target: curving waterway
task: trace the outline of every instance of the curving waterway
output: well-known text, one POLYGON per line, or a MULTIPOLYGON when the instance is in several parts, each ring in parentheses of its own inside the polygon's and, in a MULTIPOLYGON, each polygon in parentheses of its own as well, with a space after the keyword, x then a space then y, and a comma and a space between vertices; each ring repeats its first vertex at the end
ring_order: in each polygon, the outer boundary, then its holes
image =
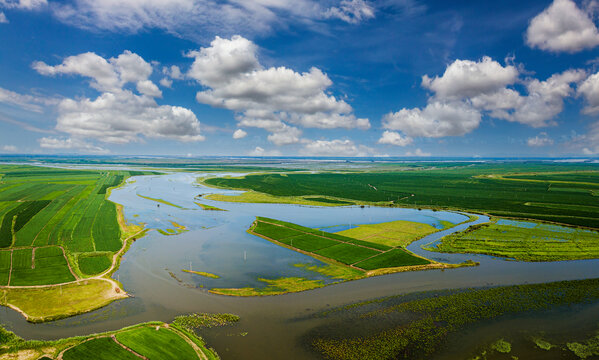
POLYGON ((313 258, 276 245, 245 232, 257 215, 289 221, 317 229, 336 225, 349 226, 398 220, 418 221, 440 227, 441 220, 459 223, 468 219, 460 213, 411 209, 372 207, 316 207, 276 204, 225 203, 206 200, 204 196, 211 193, 240 194, 234 191, 209 188, 195 184, 195 179, 205 174, 176 173, 159 176, 144 176, 131 178, 126 185, 112 192, 110 200, 123 204, 128 221, 145 223, 150 229, 174 229, 172 222, 185 226, 189 231, 173 236, 166 236, 154 231, 134 243, 123 258, 120 268, 114 275, 134 297, 114 303, 94 312, 46 324, 29 324, 17 313, 7 308, 0 308, 0 321, 25 339, 54 339, 116 329, 151 320, 171 321, 177 315, 193 312, 227 312, 239 315, 242 320, 235 326, 205 331, 201 334, 223 359, 313 359, 314 355, 300 340, 306 332, 327 320, 308 315, 328 308, 385 296, 427 290, 530 283, 599 277, 599 260, 530 263, 504 260, 482 255, 433 253, 422 249, 422 245, 434 242, 445 235, 489 219, 481 215, 477 221, 433 234, 411 244, 408 249, 420 255, 442 262, 459 263, 468 260, 480 261, 480 266, 454 269, 398 273, 342 283, 305 292, 276 296, 243 298, 214 295, 205 289, 215 287, 264 286, 256 279, 298 276, 319 279, 323 277, 293 266, 298 263, 320 263, 313 258), (181 272, 188 268, 218 274, 221 279, 209 279, 181 272), (216 206, 227 211, 204 211, 195 202, 216 206), (143 198, 138 195, 165 200, 177 206, 171 206, 143 198))

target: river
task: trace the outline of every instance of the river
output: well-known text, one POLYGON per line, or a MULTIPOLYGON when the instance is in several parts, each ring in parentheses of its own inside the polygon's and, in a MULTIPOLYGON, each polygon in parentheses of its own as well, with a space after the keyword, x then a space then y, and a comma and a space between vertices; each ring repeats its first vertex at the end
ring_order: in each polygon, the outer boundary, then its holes
MULTIPOLYGON (((308 331, 327 320, 307 316, 323 309, 385 296, 427 290, 543 282, 599 277, 599 260, 532 263, 505 260, 483 255, 434 253, 421 249, 421 245, 432 243, 442 236, 473 224, 465 224, 430 235, 410 245, 408 249, 420 255, 442 262, 457 263, 469 260, 480 262, 480 266, 454 269, 398 273, 342 283, 304 292, 275 296, 245 298, 221 296, 209 293, 206 288, 223 287, 260 286, 257 277, 303 276, 317 279, 322 277, 291 265, 298 263, 320 263, 313 258, 276 245, 245 232, 257 216, 265 216, 316 228, 338 225, 377 223, 396 220, 416 221, 438 226, 441 219, 457 223, 467 220, 467 216, 452 212, 380 207, 317 207, 277 204, 224 203, 206 200, 202 197, 211 193, 239 194, 234 191, 209 188, 195 184, 196 178, 206 174, 175 173, 161 176, 143 176, 130 178, 126 185, 113 191, 110 200, 124 205, 125 215, 129 221, 146 223, 149 228, 173 228, 171 221, 186 226, 189 231, 168 237, 154 231, 135 242, 123 258, 120 268, 113 277, 123 283, 125 290, 134 296, 90 313, 45 324, 30 324, 14 311, 4 307, 0 309, 0 319, 4 325, 26 339, 55 339, 116 329, 149 320, 171 321, 179 314, 195 312, 227 312, 239 315, 242 320, 235 326, 202 331, 202 335, 223 359, 312 359, 315 355, 299 340, 308 331), (208 279, 180 271, 189 268, 219 274, 221 279, 208 279), (228 211, 204 211, 194 201, 218 207, 228 211), (163 199, 180 207, 175 207, 143 198, 137 195, 163 199), (173 272, 179 281, 168 273, 173 272)), ((488 221, 487 216, 480 216, 476 223, 488 221)))

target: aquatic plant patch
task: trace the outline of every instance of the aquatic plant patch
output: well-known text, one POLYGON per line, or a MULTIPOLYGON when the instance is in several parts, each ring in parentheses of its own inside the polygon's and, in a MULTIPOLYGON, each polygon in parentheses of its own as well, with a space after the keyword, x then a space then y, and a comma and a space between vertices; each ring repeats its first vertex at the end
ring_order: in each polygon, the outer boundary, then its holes
MULTIPOLYGON (((447 290, 404 295, 373 300, 346 306, 328 311, 319 316, 331 317, 331 322, 326 326, 326 331, 318 328, 306 335, 315 350, 327 359, 427 359, 443 345, 449 335, 470 325, 504 316, 549 310, 559 306, 593 303, 599 301, 599 279, 566 281, 541 284, 509 286, 483 289, 447 290), (353 330, 350 336, 346 330, 349 325, 353 330)), ((509 347, 507 341, 494 343, 497 352, 507 352, 509 347)), ((590 340, 579 349, 586 351, 593 340, 590 340)))

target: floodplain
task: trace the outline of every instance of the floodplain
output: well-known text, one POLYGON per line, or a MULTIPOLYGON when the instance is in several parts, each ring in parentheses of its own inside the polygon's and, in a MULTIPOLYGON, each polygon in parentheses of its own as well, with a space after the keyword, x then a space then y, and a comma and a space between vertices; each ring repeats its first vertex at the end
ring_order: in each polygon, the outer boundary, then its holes
MULTIPOLYGON (((353 358, 417 358, 416 354, 438 359, 455 358, 456 351, 470 358, 484 355, 491 359, 531 354, 549 343, 548 359, 577 358, 592 346, 596 327, 589 326, 565 340, 531 329, 536 342, 505 334, 495 322, 523 321, 530 316, 554 316, 556 324, 577 317, 596 318, 599 312, 592 279, 599 278, 599 266, 592 246, 597 232, 592 222, 582 223, 589 216, 571 211, 595 212, 596 203, 574 204, 550 194, 544 199, 526 202, 525 207, 550 209, 552 213, 496 213, 504 210, 451 206, 356 199, 357 195, 336 196, 334 189, 306 194, 286 195, 277 203, 278 195, 263 193, 270 201, 262 203, 215 201, 214 196, 228 200, 244 194, 241 190, 205 187, 207 175, 233 182, 235 176, 271 176, 277 185, 279 177, 300 176, 321 176, 323 172, 343 176, 398 176, 397 167, 386 165, 349 171, 322 169, 306 173, 296 170, 280 175, 281 168, 261 169, 261 175, 178 171, 163 175, 137 175, 110 192, 108 200, 118 204, 115 219, 126 224, 144 224, 145 235, 122 231, 120 238, 136 235, 117 259, 119 267, 109 276, 133 297, 125 297, 85 315, 85 309, 66 319, 58 307, 37 308, 32 289, 4 289, 3 299, 17 295, 33 314, 26 323, 18 313, 2 309, 0 316, 8 328, 30 339, 54 339, 107 331, 155 320, 168 323, 181 314, 198 311, 235 312, 242 319, 232 327, 204 329, 201 333, 223 358, 263 359, 268 357, 296 359, 335 358, 339 350, 359 344, 353 358), (360 325, 361 333, 335 333, 354 308, 382 311, 360 325), (445 240, 471 233, 466 247, 477 251, 440 252, 445 240), (406 317, 414 319, 405 335, 409 341, 384 338, 404 323, 406 317), (513 255, 531 242, 540 250, 536 259, 513 255), (375 304, 396 305, 405 302, 404 309, 390 311, 372 308, 375 304), (433 264, 453 265, 426 271, 399 271, 433 264), (489 316, 483 312, 479 298, 494 304, 489 316), (199 198, 202 204, 227 211, 204 211, 197 203, 199 198), (489 329, 484 338, 470 333, 480 328, 489 329), (428 262, 422 266, 410 263, 416 259, 428 262), (459 349, 462 338, 471 347, 459 349), (412 341, 416 332, 425 343, 412 341), (294 197, 310 203, 293 204, 294 197), (534 229, 516 225, 534 223, 534 229), (524 343, 536 348, 524 351, 524 343), (536 301, 545 295, 548 301, 536 301), (487 248, 501 249, 494 253, 487 248)), ((549 194, 566 182, 570 193, 594 196, 592 165, 504 164, 456 164, 452 167, 432 164, 410 165, 401 172, 416 177, 428 171, 445 174, 472 183, 491 180, 505 184, 552 183, 544 189, 549 194), (527 174, 548 172, 552 172, 530 179, 527 174)), ((77 286, 110 284, 94 277, 109 270, 114 251, 80 252, 72 275, 81 278, 77 286)), ((10 277, 13 265, 4 253, 21 249, 12 246, 0 251, 0 265, 10 277)), ((58 268, 58 250, 46 250, 49 263, 58 268)), ((66 292, 71 285, 57 285, 43 291, 66 292)), ((34 270, 23 254, 18 262, 26 271, 34 270)), ((91 290, 74 304, 81 304, 99 290, 91 290)), ((35 249, 60 249, 61 244, 49 244, 35 249)), ((472 196, 481 199, 488 195, 478 194, 475 184, 472 196)), ((385 187, 372 182, 372 186, 379 191, 385 187)), ((527 323, 520 328, 533 328, 534 323, 527 323)), ((498 207, 489 200, 484 207, 498 207)), ((62 256, 70 266, 72 258, 62 256)))

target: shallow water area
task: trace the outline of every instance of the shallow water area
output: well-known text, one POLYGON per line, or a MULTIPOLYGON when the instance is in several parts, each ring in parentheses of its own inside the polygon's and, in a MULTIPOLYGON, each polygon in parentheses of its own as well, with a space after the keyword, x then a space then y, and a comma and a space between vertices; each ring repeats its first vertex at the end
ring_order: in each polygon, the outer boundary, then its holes
MULTIPOLYGON (((189 231, 167 237, 154 230, 135 242, 124 256, 120 267, 113 277, 121 281, 133 298, 117 302, 91 313, 46 324, 28 324, 20 315, 7 308, 0 309, 0 319, 19 335, 29 339, 52 339, 120 328, 124 326, 151 320, 171 321, 176 315, 192 312, 230 312, 241 316, 241 321, 232 327, 201 331, 209 344, 217 350, 223 359, 262 359, 266 358, 309 359, 315 357, 301 342, 302 334, 327 320, 310 317, 314 312, 334 306, 415 291, 564 280, 599 277, 599 261, 595 260, 542 263, 525 263, 472 254, 443 254, 423 250, 420 246, 432 243, 445 235, 467 227, 474 223, 464 224, 428 236, 410 245, 408 249, 420 255, 442 262, 459 263, 470 259, 480 262, 480 266, 455 269, 399 273, 337 284, 323 288, 287 295, 250 298, 225 297, 212 294, 205 290, 212 287, 264 286, 258 279, 297 276, 332 281, 317 274, 292 266, 298 263, 321 264, 316 259, 273 244, 246 231, 257 216, 270 217, 314 228, 405 220, 425 223, 438 227, 441 220, 459 223, 469 219, 465 215, 452 212, 380 207, 317 207, 277 204, 226 203, 207 200, 203 196, 212 193, 237 194, 241 192, 206 187, 195 183, 196 179, 207 174, 173 173, 168 175, 132 177, 124 187, 113 190, 110 199, 123 205, 126 219, 131 222, 142 222, 152 229, 173 229, 172 221, 185 227, 189 231), (181 272, 190 269, 220 275, 219 280, 181 272), (195 202, 215 206, 226 211, 203 211, 195 202), (143 198, 138 195, 166 201, 179 207, 143 198)), ((481 216, 475 223, 488 221, 487 217, 481 216)))

